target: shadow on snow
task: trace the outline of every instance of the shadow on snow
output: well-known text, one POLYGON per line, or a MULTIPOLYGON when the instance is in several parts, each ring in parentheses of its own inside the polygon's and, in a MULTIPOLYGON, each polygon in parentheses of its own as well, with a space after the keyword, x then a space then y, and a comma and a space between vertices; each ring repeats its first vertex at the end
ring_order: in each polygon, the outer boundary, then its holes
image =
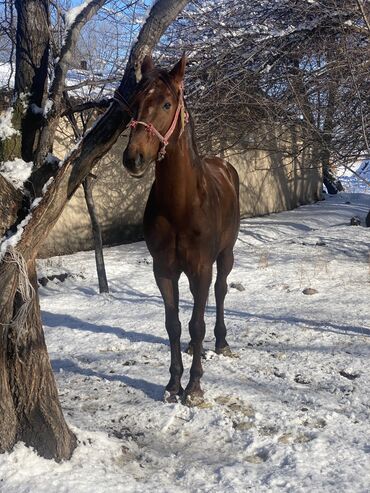
POLYGON ((108 374, 97 371, 90 368, 83 368, 70 359, 53 359, 51 362, 54 372, 58 372, 61 370, 89 377, 93 377, 103 379, 112 382, 121 382, 128 386, 141 391, 150 398, 156 401, 160 401, 163 399, 164 387, 161 385, 156 384, 143 379, 139 379, 120 374, 108 374))
POLYGON ((99 333, 112 334, 120 338, 127 339, 132 342, 143 342, 160 344, 169 345, 167 338, 164 338, 142 332, 130 331, 125 331, 123 328, 106 325, 99 325, 82 320, 81 319, 64 314, 56 314, 42 310, 42 317, 43 323, 49 327, 66 327, 71 329, 99 333))

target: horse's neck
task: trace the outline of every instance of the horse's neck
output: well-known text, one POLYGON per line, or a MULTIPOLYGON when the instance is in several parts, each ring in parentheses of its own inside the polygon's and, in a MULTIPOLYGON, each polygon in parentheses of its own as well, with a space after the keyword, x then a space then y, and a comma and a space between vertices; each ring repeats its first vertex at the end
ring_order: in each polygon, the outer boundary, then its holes
POLYGON ((179 139, 175 136, 171 140, 167 147, 165 156, 163 160, 156 164, 156 196, 157 202, 166 207, 179 214, 184 213, 189 205, 195 198, 199 188, 198 184, 202 174, 201 161, 193 144, 190 126, 185 128, 184 132, 179 139))

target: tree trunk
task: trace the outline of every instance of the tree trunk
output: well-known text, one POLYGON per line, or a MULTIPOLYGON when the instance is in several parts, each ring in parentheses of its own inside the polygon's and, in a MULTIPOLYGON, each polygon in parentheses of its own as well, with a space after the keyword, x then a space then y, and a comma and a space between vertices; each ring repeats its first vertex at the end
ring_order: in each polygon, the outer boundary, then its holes
POLYGON ((93 179, 89 174, 83 182, 85 198, 91 222, 92 231, 93 235, 96 264, 98 279, 100 293, 108 293, 109 291, 104 259, 103 252, 103 246, 101 230, 97 216, 92 192, 93 186, 93 179))
MULTIPOLYGON (((130 115, 122 109, 118 102, 114 102, 72 153, 65 160, 37 206, 24 221, 19 241, 13 247, 4 239, 1 246, 6 252, 0 260, 0 451, 10 450, 16 440, 23 440, 45 457, 61 460, 70 457, 76 445, 76 439, 66 426, 60 407, 42 330, 35 272, 35 259, 39 248, 58 219, 68 200, 99 159, 110 149, 130 120, 130 115)), ((151 51, 167 27, 189 1, 158 0, 154 5, 136 43, 131 51, 130 59, 119 88, 128 100, 132 97, 136 82, 135 69, 140 63, 143 56, 151 51)))
MULTIPOLYGON (((90 219, 93 237, 95 254, 96 266, 100 293, 108 293, 109 290, 104 261, 102 235, 100 225, 97 215, 92 191, 93 189, 93 176, 89 174, 83 182, 84 193, 90 219)), ((71 112, 67 117, 69 122, 72 127, 76 141, 80 139, 82 135, 73 112, 71 112)), ((64 96, 68 110, 72 107, 67 93, 65 93, 64 96)), ((86 132, 86 126, 83 131, 86 132)))
POLYGON ((22 142, 21 157, 27 162, 33 161, 35 144, 42 122, 42 115, 34 111, 35 107, 42 108, 46 89, 50 44, 49 17, 49 0, 16 0, 15 4, 17 11, 17 32, 16 57, 15 94, 27 108, 23 116, 21 123, 22 142))
MULTIPOLYGON (((329 194, 336 194, 338 191, 335 182, 335 176, 332 171, 330 162, 331 154, 330 152, 333 135, 334 125, 334 113, 335 115, 338 87, 336 81, 329 81, 325 119, 320 143, 321 147, 320 157, 323 173, 323 180, 329 194)), ((330 57, 328 54, 328 58, 330 61, 330 57)))
MULTIPOLYGON (((33 295, 30 300, 29 309, 23 324, 13 323, 9 326, 8 339, 8 350, 9 384, 13 399, 17 420, 17 440, 21 440, 27 445, 35 448, 39 454, 46 458, 54 458, 58 460, 70 458, 76 445, 76 438, 66 425, 59 402, 56 385, 45 343, 41 320, 37 284, 35 260, 31 259, 27 264, 27 275, 33 295)), ((24 305, 24 301, 19 293, 16 294, 14 306, 15 310, 18 315, 24 305)))

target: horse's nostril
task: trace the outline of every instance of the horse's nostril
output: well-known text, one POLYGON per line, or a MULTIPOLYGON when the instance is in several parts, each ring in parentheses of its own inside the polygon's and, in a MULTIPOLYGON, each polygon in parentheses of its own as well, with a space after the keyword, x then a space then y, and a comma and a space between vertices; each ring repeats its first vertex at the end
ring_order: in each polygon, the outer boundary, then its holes
POLYGON ((143 163, 144 159, 143 154, 139 153, 139 155, 138 153, 135 159, 135 165, 137 166, 141 166, 143 163))

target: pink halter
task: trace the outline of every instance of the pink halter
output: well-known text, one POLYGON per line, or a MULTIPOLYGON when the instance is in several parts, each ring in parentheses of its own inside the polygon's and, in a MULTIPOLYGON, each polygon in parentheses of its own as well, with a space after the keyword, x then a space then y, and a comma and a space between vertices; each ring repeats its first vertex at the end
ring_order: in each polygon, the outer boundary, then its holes
POLYGON ((184 130, 184 126, 188 121, 188 114, 185 109, 184 101, 183 96, 183 83, 180 86, 180 93, 178 103, 174 117, 172 122, 169 128, 164 136, 156 129, 152 123, 149 123, 132 119, 129 125, 131 128, 135 128, 139 125, 143 125, 148 133, 152 136, 156 136, 162 144, 162 146, 158 153, 157 161, 161 161, 164 157, 166 153, 166 148, 169 142, 169 140, 175 129, 177 124, 180 113, 181 111, 182 115, 181 121, 182 123, 180 134, 180 137, 184 130))

